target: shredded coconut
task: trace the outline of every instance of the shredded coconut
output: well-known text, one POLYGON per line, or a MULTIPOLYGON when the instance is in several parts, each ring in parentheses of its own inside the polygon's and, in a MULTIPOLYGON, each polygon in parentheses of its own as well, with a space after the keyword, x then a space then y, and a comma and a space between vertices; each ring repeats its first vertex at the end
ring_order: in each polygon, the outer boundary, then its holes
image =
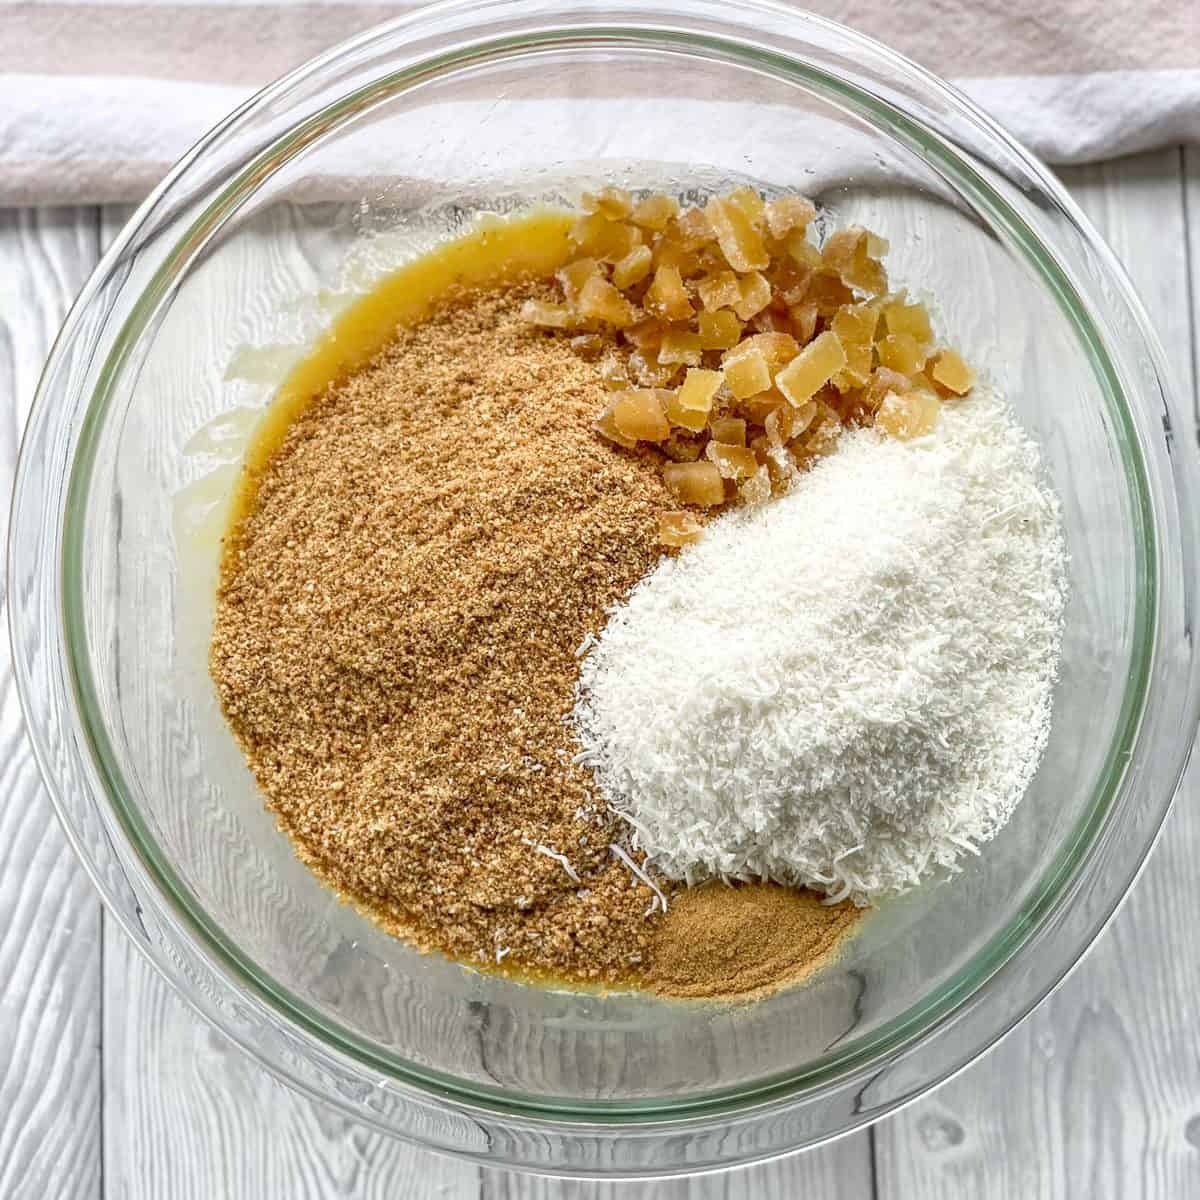
POLYGON ((583 662, 574 720, 604 799, 630 821, 632 841, 656 869, 673 879, 760 878, 823 889, 831 901, 849 896, 859 903, 908 890, 937 870, 953 870, 1004 825, 1032 779, 1046 742, 1061 642, 1066 559, 1057 500, 1042 482, 1039 453, 995 396, 981 393, 946 406, 933 434, 905 444, 866 428, 844 434, 838 447, 773 504, 730 512, 710 524, 700 542, 661 562, 617 609, 583 662))

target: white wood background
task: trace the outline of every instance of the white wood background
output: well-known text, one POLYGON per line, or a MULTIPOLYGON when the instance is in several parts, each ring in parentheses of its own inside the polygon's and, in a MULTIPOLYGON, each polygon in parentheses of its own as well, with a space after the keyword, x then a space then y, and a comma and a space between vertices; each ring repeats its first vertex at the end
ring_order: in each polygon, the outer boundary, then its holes
MULTIPOLYGON (((779 1164, 719 1176, 651 1185, 571 1185, 482 1170, 400 1146, 286 1090, 192 1015, 146 968, 98 904, 59 831, 23 738, 5 639, 0 654, 0 1200, 318 1200, 347 1197, 447 1200, 742 1200, 1125 1200, 1200 1197, 1200 800, 1200 765, 1190 773, 1153 860, 1110 931, 1065 985, 992 1054, 934 1094, 872 1130, 779 1164)), ((1200 344, 1200 150, 1170 150, 1062 173, 1073 193, 1122 259, 1161 330, 1181 389, 1197 403, 1200 344)), ((19 435, 42 361, 65 311, 124 214, 85 209, 0 212, 0 516, 5 520, 19 435)))

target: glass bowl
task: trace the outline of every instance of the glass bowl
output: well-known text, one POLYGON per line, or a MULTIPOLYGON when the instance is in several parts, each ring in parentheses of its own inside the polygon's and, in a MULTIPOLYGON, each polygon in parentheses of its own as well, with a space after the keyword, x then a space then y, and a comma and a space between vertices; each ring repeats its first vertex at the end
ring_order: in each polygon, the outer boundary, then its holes
POLYGON ((10 540, 11 619, 20 690, 42 770, 73 844, 126 933, 198 1011, 282 1078, 384 1131, 488 1163, 561 1174, 640 1176, 698 1171, 780 1155, 852 1130, 932 1087, 989 1047, 1066 975, 1126 894, 1166 814, 1196 727, 1194 507, 1197 456, 1174 407, 1155 333, 1112 257, 1051 176, 951 88, 885 49, 834 24, 761 0, 588 4, 457 1, 421 10, 346 43, 263 91, 200 142, 135 215, 84 288, 47 365, 22 452, 10 540), (247 436, 283 375, 336 313, 394 265, 488 212, 512 212, 602 181, 670 190, 690 200, 738 182, 811 194, 826 221, 860 221, 891 239, 890 276, 934 300, 942 329, 1000 387, 1040 445, 1064 506, 1072 589, 1053 731, 1042 769, 1009 827, 956 878, 880 908, 836 963, 807 985, 750 1006, 722 1007, 529 988, 417 954, 342 905, 299 864, 263 806, 216 705, 205 662, 221 523, 247 436))

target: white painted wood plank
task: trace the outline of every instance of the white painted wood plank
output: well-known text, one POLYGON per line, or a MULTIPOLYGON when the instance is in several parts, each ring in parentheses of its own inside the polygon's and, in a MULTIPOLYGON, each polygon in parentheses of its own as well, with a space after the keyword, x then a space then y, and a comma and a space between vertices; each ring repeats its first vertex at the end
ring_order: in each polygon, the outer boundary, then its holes
MULTIPOLYGON (((386 1200, 402 1197, 474 1200, 480 1192, 478 1169, 423 1152, 373 1132, 286 1088, 199 1018, 150 969, 111 920, 104 966, 105 1200, 259 1200, 334 1200, 339 1197, 386 1200)), ((105 209, 103 227, 105 244, 118 231, 128 212, 105 209)))
MULTIPOLYGON (((1195 761, 1158 847, 1138 886, 1107 934, 1064 986, 994 1052, 958 1079, 877 1128, 877 1175, 880 1200, 971 1198, 975 1200, 1165 1200, 1200 1195, 1200 1057, 1195 1046, 1200 1014, 1200 947, 1194 934, 1200 902, 1200 763, 1195 761)), ((1179 150, 1171 150, 1063 173, 1067 184, 1126 266, 1159 328, 1181 386, 1191 386, 1192 355, 1179 150)))
POLYGON ((1189 262, 1189 284, 1187 299, 1192 334, 1191 375, 1197 429, 1200 430, 1200 146, 1181 148, 1184 184, 1183 200, 1189 262))
MULTIPOLYGON (((68 847, 43 788, 25 738, 5 632, 0 651, 0 1194, 6 1200, 99 1199, 101 1184, 99 1012, 101 942, 100 903, 68 847)), ((0 211, 0 519, 6 529, 19 438, 43 361, 68 307, 97 257, 97 213, 92 209, 0 211)))
POLYGON ((484 1172, 482 1200, 871 1200, 873 1194, 870 1134, 865 1132, 812 1151, 772 1163, 712 1175, 639 1183, 591 1183, 526 1177, 500 1172, 484 1172))

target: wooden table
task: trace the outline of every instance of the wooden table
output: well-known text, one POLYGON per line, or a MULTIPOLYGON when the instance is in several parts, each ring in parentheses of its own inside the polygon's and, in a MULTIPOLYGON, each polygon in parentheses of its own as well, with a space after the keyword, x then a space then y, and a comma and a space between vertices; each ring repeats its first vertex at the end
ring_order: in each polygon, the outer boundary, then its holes
MULTIPOLYGON (((959 1200, 1123 1200, 1200 1197, 1200 769, 1193 769, 1137 889, 1099 945, 1056 994, 988 1056, 939 1091, 872 1129, 787 1161, 727 1175, 649 1185, 585 1185, 521 1178, 439 1158, 383 1138, 287 1090, 199 1020, 152 974, 105 914, 55 821, 25 740, 5 640, 0 669, 0 1200, 323 1200, 334 1197, 544 1200, 599 1197, 784 1200, 959 1200)), ((1125 264, 1161 333, 1182 394, 1196 405, 1200 350, 1200 151, 1175 148, 1103 165, 1062 171, 1068 186, 1125 264)), ((40 368, 68 306, 126 213, 79 209, 0 212, 0 483, 6 506, 23 421, 40 368)))

